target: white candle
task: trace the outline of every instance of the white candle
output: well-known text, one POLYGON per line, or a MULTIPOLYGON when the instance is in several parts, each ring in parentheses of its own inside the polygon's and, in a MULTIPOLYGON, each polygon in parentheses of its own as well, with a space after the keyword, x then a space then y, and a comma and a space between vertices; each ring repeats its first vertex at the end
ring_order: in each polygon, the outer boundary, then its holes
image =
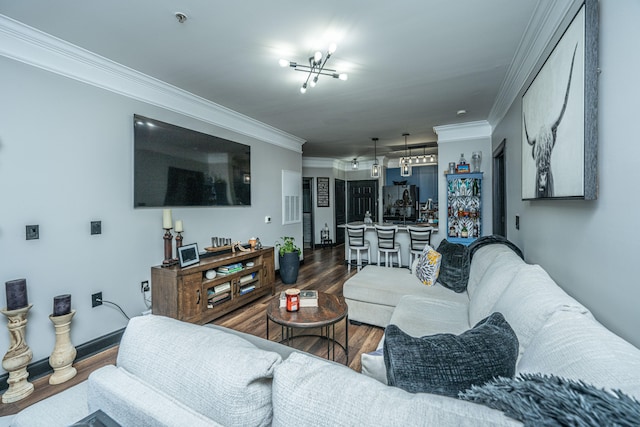
POLYGON ((178 232, 183 232, 183 224, 182 220, 176 220, 175 223, 175 231, 178 232))
POLYGON ((166 229, 170 229, 173 227, 172 214, 170 209, 163 209, 163 228, 166 229))

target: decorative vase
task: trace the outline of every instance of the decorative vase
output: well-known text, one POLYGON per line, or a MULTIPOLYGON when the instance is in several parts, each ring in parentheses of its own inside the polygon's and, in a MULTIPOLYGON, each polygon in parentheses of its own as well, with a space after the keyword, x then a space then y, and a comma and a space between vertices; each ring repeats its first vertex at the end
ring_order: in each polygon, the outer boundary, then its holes
POLYGON ((300 258, 300 254, 296 250, 296 252, 287 253, 279 256, 280 274, 281 279, 284 284, 292 284, 296 283, 299 271, 300 258))

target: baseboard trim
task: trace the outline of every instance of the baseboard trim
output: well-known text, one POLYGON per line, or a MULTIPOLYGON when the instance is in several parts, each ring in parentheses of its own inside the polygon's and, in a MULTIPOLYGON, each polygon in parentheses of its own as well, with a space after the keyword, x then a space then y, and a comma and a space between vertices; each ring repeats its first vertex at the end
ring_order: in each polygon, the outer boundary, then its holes
MULTIPOLYGON (((105 335, 80 345, 76 347, 77 354, 74 363, 92 356, 101 352, 109 348, 119 344, 126 328, 121 329, 105 335)), ((48 358, 33 362, 27 366, 30 381, 53 373, 53 370, 49 364, 48 358)), ((7 381, 10 373, 6 373, 0 376, 0 392, 4 392, 8 387, 7 381)))

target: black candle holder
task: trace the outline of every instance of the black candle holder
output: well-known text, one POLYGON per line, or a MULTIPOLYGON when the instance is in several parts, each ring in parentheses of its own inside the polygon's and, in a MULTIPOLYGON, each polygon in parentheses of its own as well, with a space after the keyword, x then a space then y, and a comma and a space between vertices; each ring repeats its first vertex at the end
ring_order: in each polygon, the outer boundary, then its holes
POLYGON ((168 267, 177 264, 177 259, 173 257, 173 251, 172 244, 173 236, 171 233, 171 228, 165 228, 165 233, 163 237, 164 243, 164 259, 162 265, 164 267, 168 267))

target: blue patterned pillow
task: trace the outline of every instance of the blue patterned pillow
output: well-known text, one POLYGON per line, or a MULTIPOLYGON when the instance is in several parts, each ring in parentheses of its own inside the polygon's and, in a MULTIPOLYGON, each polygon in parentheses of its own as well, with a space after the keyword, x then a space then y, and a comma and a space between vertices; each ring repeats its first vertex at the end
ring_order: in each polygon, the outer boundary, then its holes
POLYGON ((475 385, 481 385, 496 377, 514 377, 518 351, 518 340, 514 331, 500 313, 494 313, 482 320, 473 328, 457 336, 452 334, 438 334, 421 338, 411 337, 395 325, 386 326, 383 348, 388 384, 413 393, 421 392, 438 394, 453 397, 475 385))
POLYGON ((438 252, 428 245, 425 245, 423 251, 418 260, 415 274, 422 283, 429 286, 434 285, 439 275, 441 260, 442 256, 438 252))

